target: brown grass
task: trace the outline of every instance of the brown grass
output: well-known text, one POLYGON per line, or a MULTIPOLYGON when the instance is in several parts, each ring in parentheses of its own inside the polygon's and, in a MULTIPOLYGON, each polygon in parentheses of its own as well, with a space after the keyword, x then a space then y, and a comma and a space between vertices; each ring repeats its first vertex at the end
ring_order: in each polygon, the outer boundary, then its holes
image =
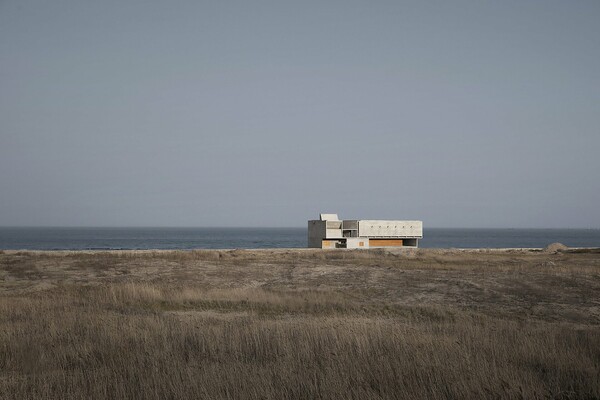
POLYGON ((283 251, 239 251, 56 253, 6 251, 0 258, 0 399, 40 399, 123 398, 156 399, 225 398, 245 399, 318 398, 360 399, 403 398, 600 398, 600 254, 591 252, 544 254, 540 252, 469 252, 422 250, 410 253, 283 251))

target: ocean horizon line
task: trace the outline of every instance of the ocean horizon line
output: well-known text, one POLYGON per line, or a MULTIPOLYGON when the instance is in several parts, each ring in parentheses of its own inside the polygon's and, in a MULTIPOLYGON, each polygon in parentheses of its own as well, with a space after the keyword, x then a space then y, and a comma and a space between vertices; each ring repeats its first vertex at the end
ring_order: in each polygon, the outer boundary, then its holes
MULTIPOLYGON (((146 226, 142 225, 120 226, 116 226, 108 225, 104 226, 100 225, 0 225, 0 229, 306 229, 306 226, 186 226, 150 225, 146 226)), ((423 229, 447 230, 600 230, 600 227, 459 227, 431 226, 424 225, 423 229)))

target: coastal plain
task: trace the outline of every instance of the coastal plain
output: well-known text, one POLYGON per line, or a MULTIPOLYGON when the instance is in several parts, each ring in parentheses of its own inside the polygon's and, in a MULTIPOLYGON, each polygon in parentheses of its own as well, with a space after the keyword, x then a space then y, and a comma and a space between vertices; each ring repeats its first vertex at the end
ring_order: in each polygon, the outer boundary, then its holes
POLYGON ((231 399, 332 398, 346 399, 525 398, 600 398, 600 251, 596 249, 483 249, 465 250, 443 249, 356 250, 275 249, 261 250, 125 251, 0 251, 0 398, 71 399, 87 398, 176 399, 201 398, 231 399))

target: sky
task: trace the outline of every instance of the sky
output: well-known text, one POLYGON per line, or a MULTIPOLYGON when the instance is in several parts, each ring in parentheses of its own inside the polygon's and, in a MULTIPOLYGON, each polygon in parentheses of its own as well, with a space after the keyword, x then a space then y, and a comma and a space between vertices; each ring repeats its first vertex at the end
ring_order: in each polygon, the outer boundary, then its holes
POLYGON ((70 1, 0 0, 0 226, 245 226, 302 227, 321 212, 334 212, 347 219, 420 219, 426 227, 566 228, 600 228, 600 3, 596 1, 260 1, 70 1))

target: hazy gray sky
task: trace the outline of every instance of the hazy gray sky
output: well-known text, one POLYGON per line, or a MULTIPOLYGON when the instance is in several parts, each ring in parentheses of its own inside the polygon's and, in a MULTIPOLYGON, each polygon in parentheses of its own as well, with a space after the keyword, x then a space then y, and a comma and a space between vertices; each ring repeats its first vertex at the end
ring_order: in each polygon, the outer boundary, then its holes
POLYGON ((427 227, 600 227, 600 1, 588 1, 192 1, 55 1, 1 0, 0 5, 0 225, 107 226, 302 226, 321 211, 338 212, 344 218, 422 219, 427 227))

